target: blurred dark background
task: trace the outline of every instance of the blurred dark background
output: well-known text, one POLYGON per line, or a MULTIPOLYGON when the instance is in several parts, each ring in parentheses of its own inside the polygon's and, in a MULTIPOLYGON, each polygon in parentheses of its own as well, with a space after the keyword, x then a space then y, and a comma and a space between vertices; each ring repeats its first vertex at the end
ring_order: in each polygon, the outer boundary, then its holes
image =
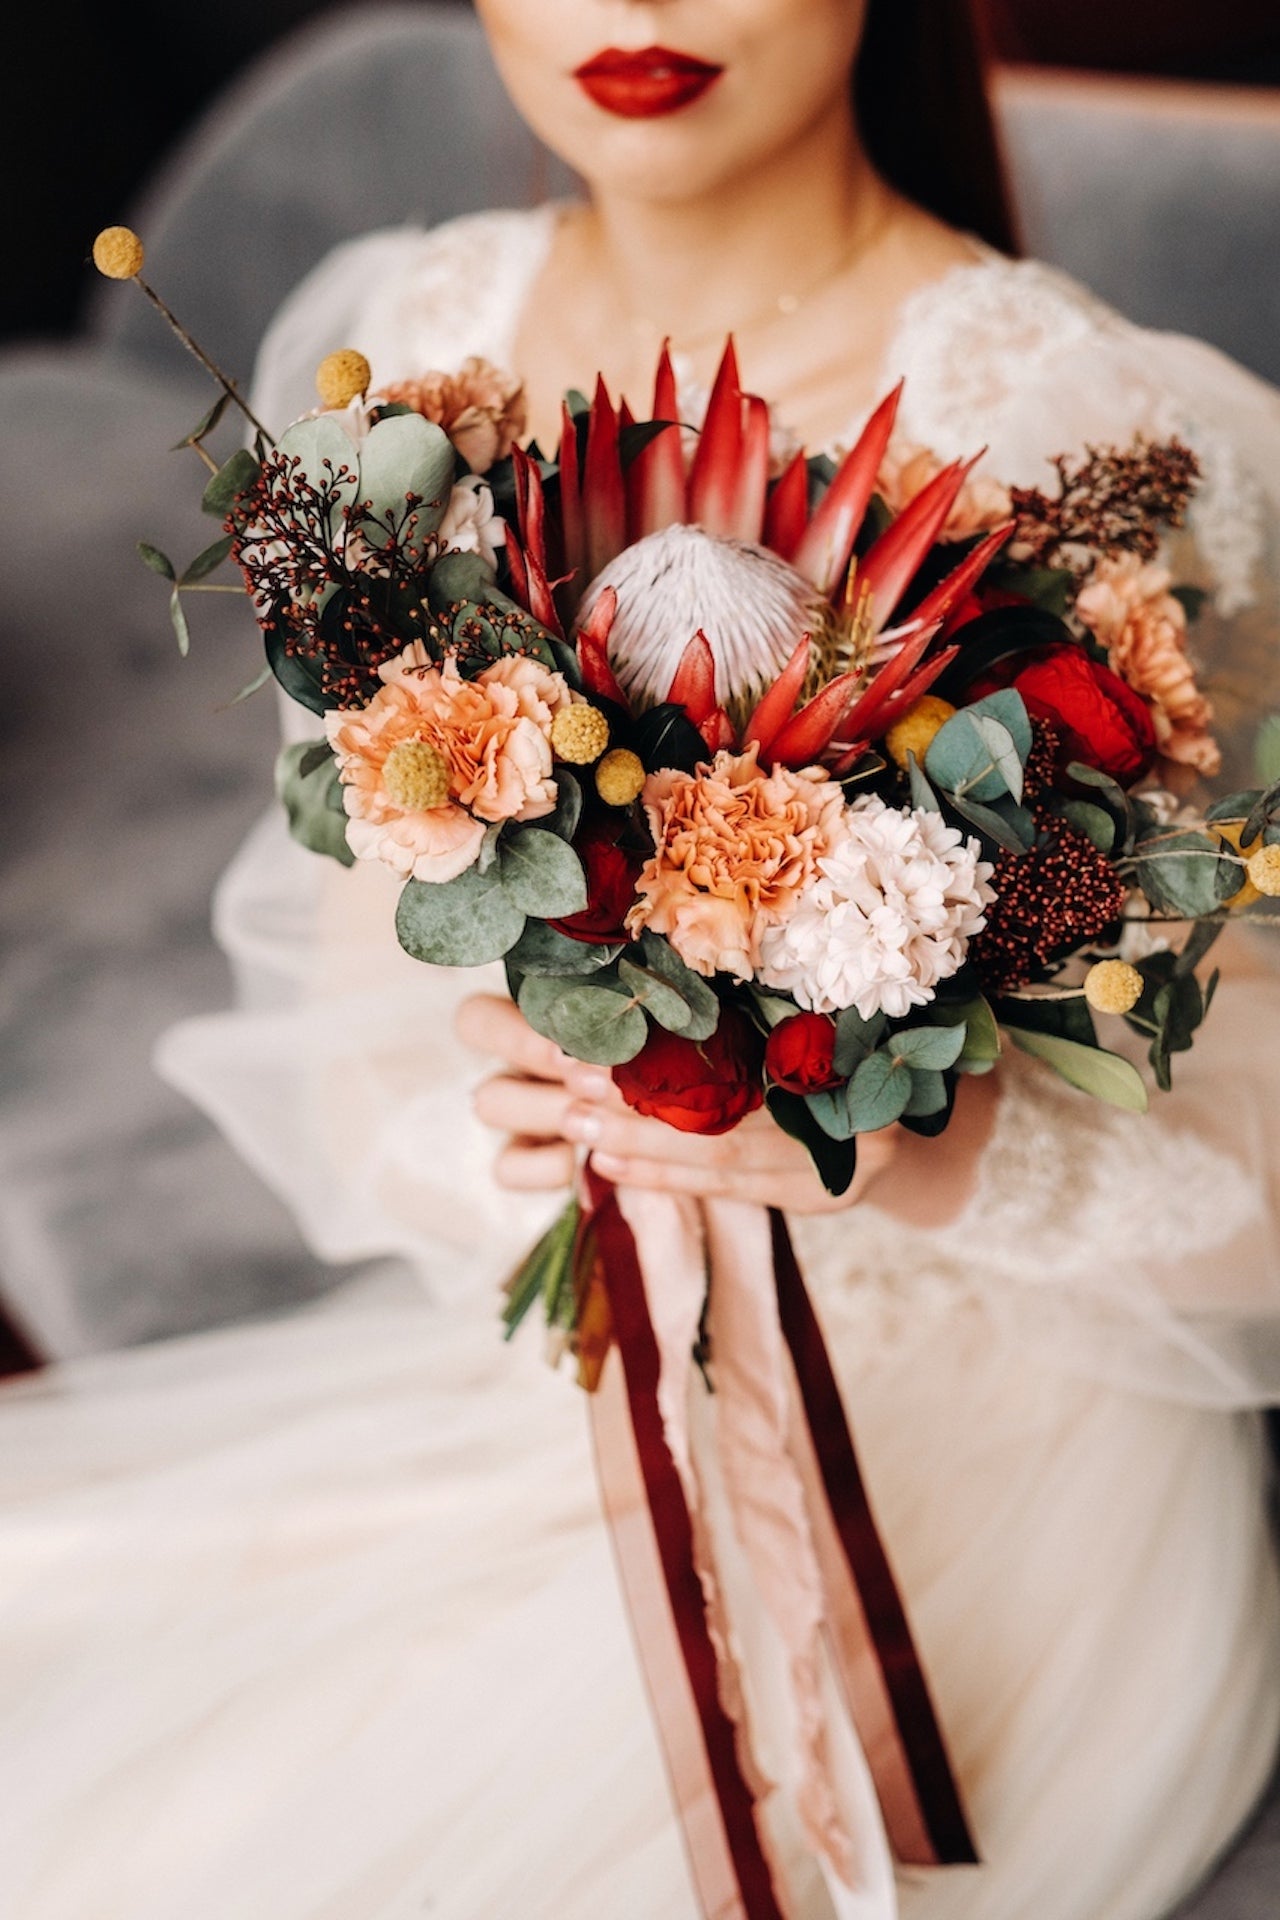
MULTIPOLYGON (((357 12, 362 0, 221 0, 216 9, 174 5, 172 0, 136 0, 122 9, 67 0, 61 6, 26 10, 5 113, 16 178, 7 211, 9 270, 0 286, 0 337, 64 334, 75 327, 90 284, 84 265, 94 232, 124 216, 150 170, 212 95, 253 57, 289 30, 326 12, 357 12)), ((1280 3, 1270 0, 1090 0, 982 0, 996 57, 1005 61, 1213 81, 1238 85, 1280 85, 1280 3)))

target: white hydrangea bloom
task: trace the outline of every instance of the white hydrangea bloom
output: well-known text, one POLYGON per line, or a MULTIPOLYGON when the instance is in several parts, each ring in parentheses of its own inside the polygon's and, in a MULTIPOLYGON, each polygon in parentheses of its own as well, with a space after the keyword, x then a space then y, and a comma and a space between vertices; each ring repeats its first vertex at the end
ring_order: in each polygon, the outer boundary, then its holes
POLYGON ((868 796, 847 809, 842 836, 818 863, 819 877, 802 895, 786 922, 762 936, 760 977, 765 984, 791 993, 802 1008, 829 1013, 853 1006, 866 1019, 880 1011, 897 1019, 931 999, 938 982, 957 972, 964 960, 969 940, 985 925, 984 909, 995 896, 989 882, 993 867, 981 859, 979 842, 946 825, 939 813, 890 807, 878 796, 868 796))

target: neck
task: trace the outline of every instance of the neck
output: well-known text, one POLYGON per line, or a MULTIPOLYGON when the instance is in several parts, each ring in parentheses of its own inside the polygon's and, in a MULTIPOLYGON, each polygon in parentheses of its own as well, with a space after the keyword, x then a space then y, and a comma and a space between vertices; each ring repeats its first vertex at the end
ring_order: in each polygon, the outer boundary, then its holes
POLYGON ((791 148, 757 169, 739 173, 694 199, 655 201, 619 192, 597 192, 585 217, 584 237, 605 286, 625 318, 657 334, 670 334, 675 345, 742 327, 745 319, 807 293, 814 285, 846 268, 880 227, 892 196, 863 154, 851 117, 841 104, 791 148), (716 263, 714 276, 706 271, 711 257, 716 263))

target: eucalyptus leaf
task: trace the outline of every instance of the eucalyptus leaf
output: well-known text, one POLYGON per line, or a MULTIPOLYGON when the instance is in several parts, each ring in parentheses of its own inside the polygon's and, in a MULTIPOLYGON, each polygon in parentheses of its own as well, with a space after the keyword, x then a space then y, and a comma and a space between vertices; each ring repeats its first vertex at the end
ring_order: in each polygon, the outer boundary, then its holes
POLYGON ((993 1011, 984 997, 978 996, 970 1000, 956 1003, 935 1001, 930 1010, 932 1020, 939 1025, 964 1026, 964 1043, 955 1061, 956 1072, 973 1074, 988 1071, 999 1058, 1001 1051, 999 1028, 993 1011))
POLYGON ((930 1069, 912 1070, 910 1096, 903 1110, 903 1118, 926 1118, 945 1110, 948 1104, 948 1091, 946 1079, 942 1071, 930 1069))
POLYGON ((1254 749, 1254 760, 1256 776, 1266 786, 1280 780, 1280 714, 1273 713, 1265 718, 1258 729, 1254 749))
POLYGON ((911 751, 908 755, 908 776, 912 806, 918 810, 935 812, 941 810, 939 799, 930 782, 917 760, 915 753, 911 751))
POLYGON ((621 944, 595 944, 573 939, 543 920, 532 918, 527 921, 524 931, 506 958, 523 975, 560 976, 588 976, 609 968, 622 950, 621 944))
POLYGON ((849 1090, 843 1087, 838 1089, 816 1091, 803 1096, 806 1108, 822 1132, 832 1141, 845 1141, 853 1138, 856 1130, 847 1095, 849 1090))
POLYGON ((995 1009, 1001 1028, 1026 1030, 1058 1036, 1089 1048, 1096 1046, 1097 1040, 1092 1013, 1082 993, 1065 998, 1034 995, 1006 997, 995 1009))
POLYGON ((201 505, 204 512, 222 521, 230 514, 237 500, 255 484, 260 472, 260 463, 249 449, 243 447, 236 450, 208 481, 203 492, 201 505))
POLYGON ((896 1065, 887 1049, 873 1053, 861 1062, 849 1084, 847 1095, 848 1107, 855 1132, 877 1131, 893 1123, 902 1115, 910 1098, 912 1077, 909 1067, 896 1065))
POLYGON ((1004 850, 1015 853, 1025 852, 1034 844, 1035 826, 1032 816, 1006 796, 994 805, 979 804, 969 795, 951 794, 948 802, 967 823, 1004 850))
POLYGON ((295 422, 280 438, 276 450, 279 457, 291 464, 295 461, 294 485, 299 479, 332 497, 330 525, 337 524, 344 506, 354 505, 359 496, 360 455, 355 443, 333 417, 324 414, 295 422))
POLYGON ((228 534, 209 545, 191 561, 184 571, 181 583, 185 586, 201 580, 214 571, 229 556, 235 536, 228 534))
POLYGON ((169 451, 177 452, 200 444, 207 435, 217 426, 231 401, 231 394, 224 389, 219 395, 194 428, 181 440, 172 447, 169 451))
POLYGON ((154 573, 171 582, 177 581, 177 574, 173 564, 163 552, 150 543, 139 541, 137 545, 137 551, 144 564, 154 573))
POLYGON ((1260 836, 1280 801, 1280 777, 1266 787, 1251 810, 1242 830, 1241 838, 1242 844, 1249 845, 1260 836))
POLYGON ((518 1004, 529 1024, 572 1056, 592 1064, 614 1066, 634 1058, 644 1046, 648 1031, 645 1013, 623 992, 614 987, 577 980, 533 975, 525 980, 519 991, 518 1004))
POLYGON ((396 912, 396 930, 400 944, 412 957, 433 964, 449 966, 479 966, 501 958, 515 945, 523 930, 526 916, 505 890, 498 866, 481 875, 473 865, 454 879, 443 883, 407 881, 401 892, 396 912))
POLYGON ((641 938, 639 949, 645 967, 679 994, 688 1009, 688 1019, 682 1030, 689 1039, 700 1043, 710 1038, 717 1028, 720 1014, 720 1000, 708 981, 686 964, 669 943, 660 935, 646 931, 641 938))
POLYGON ((272 681, 273 675, 270 665, 266 665, 236 692, 230 703, 233 706, 245 701, 272 681))
POLYGON ((618 980, 636 1002, 642 1005, 657 1024, 672 1032, 687 1033, 691 1015, 690 1005, 676 989, 651 970, 624 956, 618 962, 618 980))
POLYGON ((476 860, 477 869, 482 874, 487 873, 499 857, 501 836, 504 828, 505 822, 495 822, 489 824, 482 839, 476 860))
POLYGON ((1135 857, 1135 873, 1139 886, 1152 906, 1159 912, 1196 919, 1215 912, 1229 895, 1239 888, 1239 865, 1233 854, 1225 851, 1218 837, 1190 830, 1179 833, 1167 833, 1139 844, 1135 857))
POLYGON ((336 706, 335 698, 323 691, 319 663, 302 655, 286 651, 283 635, 279 627, 266 630, 265 643, 269 667, 279 685, 289 697, 316 714, 322 714, 336 706))
POLYGON ((1011 732, 1000 722, 988 714, 973 713, 971 709, 970 718, 989 750, 996 769, 1008 792, 1015 802, 1021 801, 1023 782, 1023 763, 1019 756, 1011 732))
POLYGON ((179 587, 175 584, 170 595, 169 604, 170 617, 178 645, 180 654, 184 657, 188 655, 190 646, 190 633, 185 611, 181 603, 179 587))
POLYGON ((930 780, 949 794, 981 804, 993 802, 1008 794, 1016 801, 1021 798, 1023 765, 1031 744, 1030 722, 1020 695, 1008 688, 960 710, 939 729, 926 751, 924 769, 930 780))
POLYGON ((1133 1112, 1145 1112, 1148 1104, 1146 1088, 1139 1072, 1127 1059, 1103 1049, 1079 1044, 1052 1034, 1007 1026, 1010 1037, 1021 1049, 1045 1061, 1070 1084, 1116 1107, 1133 1112))
POLYGON ((498 867, 502 888, 522 913, 545 919, 562 918, 582 911, 588 904, 588 893, 583 865, 573 848, 555 834, 532 826, 508 835, 500 846, 498 867))
POLYGON ((859 1064, 873 1052, 885 1032, 887 1023, 884 1014, 877 1013, 866 1020, 853 1006, 842 1010, 837 1016, 832 1071, 842 1079, 851 1076, 859 1064))
POLYGON ((439 425, 415 412, 382 419, 370 429, 359 447, 357 496, 372 517, 361 522, 367 537, 374 546, 387 544, 397 536, 403 550, 420 556, 445 517, 457 459, 452 443, 439 425))
POLYGON ((557 801, 554 812, 541 818, 537 823, 540 830, 552 833, 564 840, 571 841, 579 823, 583 802, 582 788, 577 778, 561 765, 556 771, 557 801))
POLYGON ((291 836, 309 850, 335 859, 344 866, 351 866, 355 859, 345 837, 346 816, 342 804, 338 768, 327 741, 305 742, 292 743, 281 750, 274 765, 276 794, 285 809, 291 836))
POLYGON ((462 601, 482 602, 492 598, 497 576, 488 562, 480 552, 449 552, 441 555, 431 568, 429 579, 429 592, 432 606, 441 609, 453 602, 462 601))
POLYGON ((1174 973, 1181 975, 1192 974, 1211 950, 1223 930, 1224 922, 1220 920, 1201 920, 1193 926, 1174 962, 1174 973))
POLYGON ((1205 812, 1205 820, 1213 823, 1236 821, 1243 823, 1260 797, 1261 789, 1254 789, 1238 791, 1222 796, 1211 804, 1205 812))
POLYGON ((1062 817, 1074 828, 1081 833, 1103 854, 1111 853, 1115 844, 1117 827, 1115 820, 1110 812, 1089 802, 1078 800, 1069 800, 1062 805, 1062 817))
POLYGON ((904 1061, 914 1070, 942 1070, 952 1066, 960 1056, 965 1043, 965 1030, 963 1026, 931 1025, 894 1032, 884 1046, 894 1060, 904 1061))

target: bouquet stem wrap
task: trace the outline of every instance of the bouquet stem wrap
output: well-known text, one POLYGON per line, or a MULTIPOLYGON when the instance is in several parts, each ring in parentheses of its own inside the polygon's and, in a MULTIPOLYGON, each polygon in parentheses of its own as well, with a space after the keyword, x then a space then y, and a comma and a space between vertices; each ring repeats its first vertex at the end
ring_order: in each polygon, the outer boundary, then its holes
POLYGON ((917 1866, 973 1862, 976 1857, 907 1620, 870 1509, 828 1356, 781 1214, 752 1205, 682 1198, 611 1187, 588 1164, 584 1177, 597 1280, 607 1292, 614 1341, 589 1400, 601 1491, 703 1911, 715 1920, 792 1920, 824 1910, 843 1920, 889 1920, 896 1911, 892 1858, 917 1866), (694 1357, 703 1334, 714 1356, 714 1393, 707 1392, 694 1357))

